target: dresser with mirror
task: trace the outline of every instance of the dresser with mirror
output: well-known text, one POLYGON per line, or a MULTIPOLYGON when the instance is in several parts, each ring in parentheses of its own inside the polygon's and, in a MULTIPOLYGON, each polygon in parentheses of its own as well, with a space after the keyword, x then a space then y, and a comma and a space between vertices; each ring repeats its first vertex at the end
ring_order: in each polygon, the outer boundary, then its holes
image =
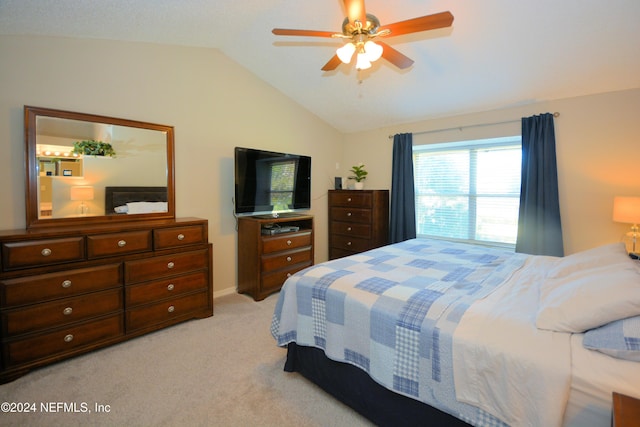
POLYGON ((212 246, 208 241, 208 222, 202 218, 175 218, 174 151, 174 131, 172 126, 53 109, 28 106, 24 108, 26 155, 26 229, 0 231, 0 383, 11 381, 35 368, 133 338, 190 319, 213 316, 212 246))

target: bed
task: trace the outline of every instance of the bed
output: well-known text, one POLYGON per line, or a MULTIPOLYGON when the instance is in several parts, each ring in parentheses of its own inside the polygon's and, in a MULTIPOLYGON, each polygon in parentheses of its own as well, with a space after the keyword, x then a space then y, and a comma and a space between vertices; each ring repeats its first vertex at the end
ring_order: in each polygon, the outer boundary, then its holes
POLYGON ((510 251, 428 239, 415 239, 309 267, 288 278, 280 292, 270 329, 279 346, 288 347, 285 371, 297 371, 378 425, 573 426, 609 426, 611 418, 611 393, 615 391, 640 398, 640 264, 627 256, 622 243, 603 246, 562 258, 517 254, 510 251))
POLYGON ((137 186, 107 186, 105 189, 105 211, 106 215, 119 215, 160 212, 167 212, 167 187, 137 186))

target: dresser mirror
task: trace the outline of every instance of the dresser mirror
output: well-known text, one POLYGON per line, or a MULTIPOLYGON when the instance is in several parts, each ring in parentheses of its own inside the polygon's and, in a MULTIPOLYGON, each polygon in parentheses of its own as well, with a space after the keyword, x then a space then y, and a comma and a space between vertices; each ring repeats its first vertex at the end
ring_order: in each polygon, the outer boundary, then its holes
POLYGON ((174 131, 172 126, 162 125, 131 120, 36 107, 25 106, 26 174, 26 206, 27 228, 119 221, 131 221, 175 218, 174 165, 174 131))

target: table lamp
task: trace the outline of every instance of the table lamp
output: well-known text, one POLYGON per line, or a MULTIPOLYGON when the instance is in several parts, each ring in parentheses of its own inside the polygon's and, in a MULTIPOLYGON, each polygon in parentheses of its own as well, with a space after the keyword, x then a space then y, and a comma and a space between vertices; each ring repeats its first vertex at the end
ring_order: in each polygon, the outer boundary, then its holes
POLYGON ((632 224, 631 231, 626 234, 631 235, 632 241, 632 247, 630 255, 638 255, 637 241, 639 228, 638 225, 640 222, 640 197, 614 197, 613 217, 613 221, 623 223, 632 224))
POLYGON ((81 215, 87 215, 89 212, 89 207, 85 203, 85 201, 92 200, 94 199, 94 188, 91 186, 72 186, 70 189, 70 197, 72 201, 82 201, 79 207, 79 211, 81 215))

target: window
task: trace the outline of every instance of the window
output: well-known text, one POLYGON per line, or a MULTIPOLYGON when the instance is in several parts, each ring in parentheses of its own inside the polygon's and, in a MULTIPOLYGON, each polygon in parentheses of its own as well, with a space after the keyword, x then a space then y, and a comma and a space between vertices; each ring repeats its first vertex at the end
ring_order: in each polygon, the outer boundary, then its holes
POLYGON ((521 138, 515 137, 457 143, 424 145, 413 147, 413 152, 416 207, 417 235, 427 237, 436 237, 482 243, 515 246, 519 209, 521 158, 521 138))
POLYGON ((284 210, 290 208, 293 202, 293 194, 295 182, 296 170, 297 162, 292 160, 288 160, 284 161, 275 161, 271 163, 270 194, 270 203, 275 210, 284 210))

